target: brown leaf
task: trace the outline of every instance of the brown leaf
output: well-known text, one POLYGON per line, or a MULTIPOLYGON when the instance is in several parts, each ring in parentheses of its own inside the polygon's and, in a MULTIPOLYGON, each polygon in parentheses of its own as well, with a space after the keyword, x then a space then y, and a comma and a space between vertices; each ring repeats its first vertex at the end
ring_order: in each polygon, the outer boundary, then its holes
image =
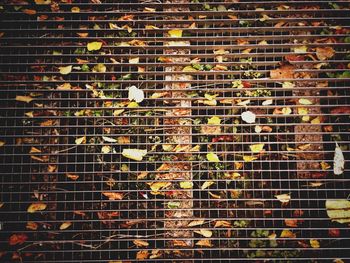
POLYGON ((37 230, 38 226, 38 224, 34 222, 27 222, 26 229, 31 230, 37 230))
POLYGON ((35 100, 31 97, 29 96, 22 96, 18 95, 17 97, 16 95, 16 101, 24 102, 28 103, 32 101, 33 100, 35 100))
POLYGON ((136 259, 139 260, 147 259, 149 256, 149 252, 146 250, 140 250, 142 251, 138 251, 136 255, 136 259))
POLYGON ((271 79, 292 79, 294 76, 294 67, 290 65, 285 65, 283 66, 282 66, 278 69, 272 70, 270 71, 270 75, 271 79))
POLYGON ((188 225, 188 227, 192 227, 204 224, 206 222, 203 220, 193 220, 195 221, 191 221, 188 225))
POLYGON ((10 236, 9 241, 9 245, 13 246, 14 245, 20 245, 24 243, 28 238, 28 236, 22 233, 23 234, 14 234, 10 236))
POLYGON ((78 179, 79 177, 79 175, 67 173, 66 175, 67 177, 68 178, 74 181, 78 179))
POLYGON ((298 225, 298 220, 296 219, 285 219, 285 225, 289 227, 297 227, 298 225))
POLYGON ((325 60, 326 60, 333 57, 335 53, 335 50, 331 47, 317 47, 316 50, 316 55, 318 59, 322 61, 325 60))
POLYGON ((220 221, 216 221, 214 227, 214 228, 223 227, 227 227, 225 228, 231 227, 231 223, 227 221, 222 221, 218 220, 220 221))
POLYGON ((102 194, 109 198, 109 200, 122 200, 124 195, 122 193, 112 192, 103 192, 102 194))
POLYGON ((71 222, 65 222, 61 224, 59 228, 60 230, 64 230, 70 227, 72 224, 71 222))
POLYGON ((196 244, 196 245, 201 246, 207 247, 211 247, 213 246, 210 240, 208 239, 201 239, 203 240, 199 240, 196 244))

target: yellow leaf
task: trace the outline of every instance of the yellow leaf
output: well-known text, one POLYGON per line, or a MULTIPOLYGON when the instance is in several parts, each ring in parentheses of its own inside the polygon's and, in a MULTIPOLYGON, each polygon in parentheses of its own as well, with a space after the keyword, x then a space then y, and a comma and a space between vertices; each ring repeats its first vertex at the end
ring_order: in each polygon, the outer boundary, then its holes
POLYGON ((122 200, 124 196, 122 193, 112 192, 102 192, 102 194, 108 198, 110 200, 122 200))
POLYGON ((331 166, 327 163, 323 161, 320 163, 322 170, 326 170, 331 168, 331 166))
POLYGON ((34 231, 38 229, 38 224, 34 222, 27 222, 26 227, 26 229, 30 230, 34 230, 34 231))
POLYGON ((282 88, 290 89, 295 87, 295 84, 291 82, 285 81, 287 82, 283 82, 282 84, 282 88))
POLYGON ((71 8, 71 12, 75 13, 79 13, 80 12, 80 8, 76 6, 71 8))
POLYGON ((196 245, 206 247, 212 247, 213 245, 211 244, 211 240, 207 239, 201 239, 203 240, 199 240, 196 244, 196 245))
POLYGON ((253 156, 248 156, 244 155, 243 158, 244 161, 247 162, 251 162, 258 159, 257 157, 253 156))
POLYGON ((262 23, 263 22, 270 19, 272 18, 268 16, 269 15, 263 14, 261 18, 259 19, 262 23))
POLYGON ((305 46, 301 46, 295 47, 293 49, 295 54, 296 53, 307 53, 307 51, 308 47, 304 45, 305 46))
POLYGON ((195 72, 198 70, 196 69, 191 66, 187 66, 183 68, 182 71, 185 72, 195 72))
POLYGON ((284 203, 288 203, 291 199, 291 198, 290 194, 282 194, 278 195, 275 195, 275 196, 280 202, 284 204, 284 203))
POLYGON ((168 33, 170 37, 177 38, 181 38, 182 36, 183 30, 177 29, 172 29, 174 30, 169 30, 168 33))
POLYGON ((146 24, 145 29, 151 30, 155 29, 159 29, 159 27, 152 25, 147 25, 146 24))
POLYGON ((194 232, 203 236, 209 238, 212 236, 212 231, 210 230, 205 229, 201 229, 198 231, 194 231, 194 232))
POLYGON ((51 0, 35 0, 35 3, 39 5, 47 4, 51 4, 51 0))
POLYGON ((311 120, 311 124, 320 124, 321 122, 321 118, 319 117, 317 117, 311 120))
POLYGON ((220 162, 220 160, 218 156, 214 153, 210 152, 211 153, 207 153, 206 157, 209 162, 220 162))
POLYGON ((152 183, 147 183, 150 187, 152 191, 156 192, 160 190, 161 189, 163 189, 168 187, 172 184, 169 182, 154 182, 152 183))
POLYGON ((149 256, 149 252, 146 250, 141 250, 143 251, 138 251, 136 255, 136 259, 139 260, 147 259, 149 256))
POLYGON ((139 57, 134 57, 136 58, 129 58, 129 63, 131 64, 135 64, 139 63, 139 57))
POLYGON ((303 105, 311 105, 314 103, 308 99, 302 99, 304 98, 300 99, 299 98, 298 102, 303 105))
POLYGON ((141 240, 137 239, 132 241, 134 242, 133 243, 138 247, 145 247, 149 246, 149 243, 146 241, 141 240))
POLYGON ((185 189, 192 189, 193 187, 193 183, 189 181, 184 181, 186 182, 180 182, 180 188, 185 189))
POLYGON ((219 125, 221 124, 221 120, 218 116, 214 116, 208 119, 208 124, 211 125, 219 125))
POLYGON ((72 65, 68 65, 70 66, 60 67, 59 66, 59 70, 60 74, 65 75, 69 75, 67 74, 71 73, 72 69, 72 65))
POLYGON ((311 238, 310 243, 311 247, 314 248, 320 248, 320 244, 318 240, 312 239, 311 238))
POLYGON ((139 107, 139 104, 137 102, 133 101, 131 102, 126 106, 129 108, 135 108, 139 107))
POLYGON ((67 177, 68 178, 74 181, 78 179, 79 177, 79 175, 67 173, 66 175, 67 177))
POLYGON ((82 137, 76 138, 75 143, 75 144, 80 145, 81 144, 85 144, 86 142, 86 136, 84 136, 82 137))
POLYGON ((22 96, 18 95, 17 97, 16 95, 16 101, 19 101, 28 103, 32 101, 33 100, 35 99, 29 96, 22 96))
POLYGON ((147 154, 147 150, 133 149, 123 149, 122 154, 125 157, 133 160, 140 161, 141 161, 146 154, 147 154))
POLYGON ((111 152, 112 150, 112 148, 108 145, 104 145, 101 149, 101 153, 107 154, 111 152))
POLYGON ((192 227, 204 224, 205 221, 203 220, 193 220, 195 221, 191 221, 188 225, 188 227, 192 227))
POLYGON ((113 138, 104 136, 102 136, 102 139, 106 142, 113 143, 117 142, 117 140, 113 138))
POLYGON ((60 230, 64 230, 70 227, 72 224, 71 222, 65 222, 61 224, 59 228, 60 230))
POLYGON ((57 90, 71 90, 71 84, 69 83, 64 83, 62 84, 58 86, 57 85, 57 90))
POLYGON ((290 107, 286 107, 282 108, 282 113, 283 115, 287 115, 291 114, 292 111, 290 107))
POLYGON ((280 237, 283 238, 296 238, 296 234, 289 230, 286 229, 282 231, 280 237))
POLYGON ((221 196, 216 194, 214 194, 211 192, 209 192, 209 195, 214 198, 217 199, 221 199, 221 196))
POLYGON ((206 183, 205 181, 201 187, 201 190, 203 190, 209 187, 215 183, 214 181, 206 181, 206 183))
POLYGON ((336 199, 334 200, 326 200, 326 204, 327 214, 331 219, 333 221, 341 223, 350 223, 350 201, 349 201, 345 199, 336 199))
POLYGON ((1 141, 0 139, 0 147, 5 145, 5 141, 1 141))
POLYGON ((259 153, 265 149, 262 148, 266 145, 264 143, 261 143, 257 144, 253 144, 249 146, 252 152, 255 153, 259 153))
POLYGON ((95 42, 91 42, 87 44, 87 47, 88 51, 93 51, 100 50, 102 46, 103 43, 102 42, 94 41, 95 42))
POLYGON ((114 110, 113 112, 113 116, 117 116, 124 112, 126 110, 123 109, 119 109, 121 110, 114 110))
POLYGON ((215 100, 218 95, 219 94, 211 95, 207 93, 206 92, 204 96, 207 100, 211 100, 209 101, 214 100, 215 100))
POLYGON ((34 203, 32 204, 28 207, 27 212, 32 213, 36 212, 37 211, 41 211, 46 209, 47 205, 43 203, 34 203))

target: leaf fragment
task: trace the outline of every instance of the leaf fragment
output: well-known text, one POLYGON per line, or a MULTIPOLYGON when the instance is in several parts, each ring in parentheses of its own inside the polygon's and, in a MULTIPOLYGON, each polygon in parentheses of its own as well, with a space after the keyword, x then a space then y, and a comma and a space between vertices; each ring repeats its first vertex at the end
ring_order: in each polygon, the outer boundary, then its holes
POLYGON ((334 174, 337 175, 343 174, 344 171, 345 161, 343 153, 337 142, 336 141, 336 145, 334 157, 334 165, 333 171, 334 169, 334 174))
POLYGON ((138 239, 134 239, 136 240, 133 240, 133 243, 138 247, 145 247, 149 246, 149 243, 146 241, 138 239))
POLYGON ((128 98, 130 101, 134 101, 133 100, 138 103, 142 102, 143 101, 145 96, 144 95, 144 91, 140 89, 139 89, 135 86, 130 86, 128 89, 128 98))
POLYGON ((78 179, 79 179, 79 175, 68 173, 67 172, 66 177, 74 181, 78 179))
POLYGON ((28 103, 34 100, 35 99, 29 96, 22 96, 18 95, 17 97, 16 95, 16 101, 24 102, 28 103))
POLYGON ((209 187, 215 183, 214 181, 205 181, 201 187, 201 190, 203 190, 209 187))
POLYGON ((97 41, 93 41, 95 42, 89 42, 87 45, 88 52, 89 51, 95 51, 100 50, 103 44, 104 43, 97 41))
POLYGON ((280 237, 283 238, 296 238, 296 234, 289 230, 285 229, 281 232, 281 233, 280 237))
POLYGON ((314 103, 308 99, 307 99, 302 98, 298 100, 299 103, 303 105, 311 105, 314 103))
POLYGON ((192 227, 201 225, 205 223, 205 221, 203 220, 193 220, 195 221, 191 221, 188 225, 188 227, 192 227))
POLYGON ((47 205, 43 203, 35 203, 31 204, 27 209, 27 212, 32 213, 34 213, 38 211, 42 211, 46 209, 47 205))
POLYGON ((211 230, 205 229, 199 229, 201 230, 195 231, 194 232, 203 236, 207 238, 210 238, 212 235, 213 234, 211 230))
POLYGON ((183 181, 185 182, 180 182, 180 188, 185 189, 192 189, 193 187, 193 182, 187 181, 183 181))
POLYGON ((206 247, 211 247, 213 246, 211 242, 211 240, 207 239, 201 239, 203 240, 199 240, 197 243, 196 241, 196 245, 206 247))
POLYGON ((282 194, 278 195, 275 195, 275 196, 277 199, 278 200, 283 204, 285 204, 290 203, 288 202, 292 199, 291 198, 290 194, 282 194))
POLYGON ((117 142, 117 140, 113 138, 105 136, 102 136, 102 139, 106 142, 113 143, 117 142))
POLYGON ((256 116, 253 112, 249 111, 246 111, 242 113, 241 116, 242 120, 246 122, 247 123, 252 124, 250 123, 255 123, 256 117, 256 116))
POLYGON ((110 200, 122 200, 124 196, 123 193, 113 192, 102 192, 102 194, 108 198, 110 200))
POLYGON ((210 152, 208 153, 207 153, 206 157, 209 162, 220 162, 220 160, 218 156, 217 155, 217 154, 210 152))
POLYGON ((335 54, 335 50, 331 47, 317 47, 316 50, 316 55, 318 59, 322 61, 332 58, 335 54))
POLYGON ((133 149, 123 149, 122 154, 124 157, 137 161, 141 161, 146 154, 147 154, 147 150, 133 149))
POLYGON ((318 240, 312 239, 311 238, 310 243, 311 247, 314 248, 320 248, 320 244, 318 240))
POLYGON ((70 65, 63 67, 59 67, 59 70, 60 74, 65 75, 69 75, 67 74, 71 73, 72 69, 72 65, 70 65))
POLYGON ((14 234, 10 236, 9 241, 9 245, 13 246, 16 245, 20 245, 24 243, 28 238, 28 236, 27 235, 22 233, 23 234, 14 234))
POLYGON ((86 136, 82 136, 84 137, 80 137, 76 138, 75 143, 75 144, 80 145, 81 144, 85 144, 86 142, 86 136))
POLYGON ((69 228, 72 224, 72 222, 65 222, 61 224, 59 228, 60 230, 64 230, 69 228))
POLYGON ((173 30, 169 30, 168 33, 170 37, 177 38, 181 38, 182 36, 183 30, 179 29, 171 29, 173 30))
POLYGON ((334 200, 326 200, 326 204, 325 205, 327 210, 327 214, 329 218, 333 221, 340 223, 350 223, 350 201, 349 201, 345 199, 336 199, 334 200))
POLYGON ((209 125, 219 125, 221 124, 221 120, 218 116, 214 116, 210 118, 209 118, 207 122, 208 122, 209 125))
POLYGON ((261 143, 257 144, 253 144, 249 146, 250 150, 254 153, 259 153, 263 151, 264 149, 265 144, 264 143, 261 143))

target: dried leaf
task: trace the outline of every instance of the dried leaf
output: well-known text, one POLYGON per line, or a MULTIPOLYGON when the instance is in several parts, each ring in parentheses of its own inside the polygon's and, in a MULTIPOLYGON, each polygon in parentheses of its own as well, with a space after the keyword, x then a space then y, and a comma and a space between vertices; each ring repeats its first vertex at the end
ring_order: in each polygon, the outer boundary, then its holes
POLYGON ((116 143, 118 141, 115 139, 110 137, 102 136, 102 139, 106 142, 112 143, 116 143))
POLYGON ((146 250, 140 250, 142 251, 138 251, 136 255, 136 259, 139 260, 147 259, 149 256, 149 252, 146 250))
POLYGON ((196 244, 196 245, 206 247, 211 247, 213 246, 211 242, 211 240, 207 239, 201 239, 203 240, 199 240, 196 244))
POLYGON ((275 195, 276 198, 283 204, 290 203, 288 202, 292 199, 291 198, 290 194, 281 194, 279 195, 275 195))
POLYGON ((209 187, 215 183, 214 181, 206 181, 206 183, 205 181, 201 187, 201 190, 203 190, 209 187))
POLYGON ((87 44, 87 47, 88 51, 96 51, 101 49, 103 43, 102 42, 94 41, 95 42, 91 42, 87 44))
POLYGON ((137 239, 133 240, 133 243, 138 247, 145 247, 149 246, 149 243, 146 241, 141 240, 137 239))
POLYGON ((9 245, 13 246, 16 245, 20 245, 24 243, 28 238, 28 236, 27 235, 22 233, 23 234, 14 234, 10 236, 9 241, 9 245))
POLYGON ((46 204, 42 203, 35 203, 31 204, 27 209, 27 212, 32 213, 39 211, 45 210, 47 206, 46 204))
POLYGON ((294 76, 294 67, 290 65, 286 65, 284 66, 283 66, 278 69, 272 70, 270 71, 270 75, 271 79, 292 79, 294 76))
POLYGON ((123 149, 122 154, 124 157, 137 161, 141 161, 146 154, 147 154, 147 150, 133 149, 123 149))
POLYGON ((80 8, 76 6, 74 7, 72 7, 71 10, 72 13, 79 13, 80 12, 80 8))
POLYGON ((214 228, 223 227, 228 228, 232 226, 230 222, 228 221, 218 220, 220 221, 216 221, 214 227, 214 228))
POLYGON ((326 200, 326 205, 327 213, 328 217, 333 221, 341 223, 350 223, 350 201, 349 201, 345 199, 337 199, 335 200, 326 200))
POLYGON ((61 224, 59 228, 60 230, 64 230, 70 227, 72 224, 71 222, 65 222, 61 224))
POLYGON ((308 99, 304 99, 302 98, 298 100, 299 103, 303 105, 311 105, 314 103, 308 99))
POLYGON ((207 153, 206 157, 209 162, 220 162, 220 160, 218 156, 214 153, 210 152, 211 153, 207 153))
POLYGON ((110 199, 108 200, 122 200, 124 196, 123 193, 111 192, 102 192, 102 194, 108 198, 110 199))
POLYGON ((201 225, 205 223, 205 221, 203 220, 193 220, 195 221, 191 221, 188 225, 188 227, 192 227, 201 225))
POLYGON ((35 231, 36 230, 38 229, 38 224, 34 222, 27 222, 26 227, 26 229, 35 231))
POLYGON ((297 227, 298 225, 298 220, 296 219, 285 219, 285 225, 289 227, 297 227))
POLYGON ((345 161, 343 153, 337 142, 336 141, 336 145, 334 157, 334 166, 333 171, 334 169, 334 174, 337 175, 343 174, 344 171, 345 161))
POLYGON ((17 97, 16 95, 16 101, 24 102, 28 103, 34 100, 35 99, 29 96, 22 96, 18 95, 17 97))
POLYGON ((335 55, 335 50, 331 47, 317 47, 316 50, 316 55, 318 59, 322 61, 331 58, 335 55))
POLYGON ((286 229, 282 231, 280 237, 283 238, 296 238, 296 234, 289 230, 286 229))
POLYGON ((265 145, 264 143, 260 143, 258 144, 253 144, 249 146, 251 151, 254 153, 259 153, 265 150, 263 149, 265 145))
POLYGON ((212 235, 213 234, 211 230, 203 229, 198 230, 200 231, 193 231, 196 233, 208 238, 210 238, 212 235))
POLYGON ((307 51, 308 47, 304 45, 305 46, 301 46, 295 47, 293 49, 295 54, 296 53, 307 53, 307 51))
POLYGON ((169 30, 168 33, 170 37, 177 38, 181 38, 182 36, 183 30, 179 29, 172 29, 174 30, 169 30))
POLYGON ((136 102, 133 101, 131 102, 126 106, 129 108, 138 108, 139 106, 140 105, 136 102))
POLYGON ((139 63, 139 57, 134 57, 136 58, 129 58, 129 63, 131 64, 135 64, 139 63))
POLYGON ((311 247, 314 248, 320 248, 320 244, 318 240, 312 239, 311 238, 310 243, 311 247))
POLYGON ((131 102, 133 100, 137 102, 138 103, 142 102, 144 99, 144 91, 140 89, 139 89, 135 86, 131 86, 130 88, 129 86, 128 93, 128 98, 131 102))
POLYGON ((39 5, 47 4, 51 4, 51 0, 35 0, 35 3, 39 5))
POLYGON ((242 113, 241 116, 242 120, 246 122, 247 123, 252 124, 250 123, 255 123, 256 117, 256 116, 253 112, 249 111, 246 111, 242 113))
POLYGON ((78 179, 79 177, 79 175, 67 173, 66 175, 67 177, 68 178, 74 181, 78 179))
POLYGON ((82 137, 76 138, 75 143, 75 144, 80 145, 81 144, 85 144, 86 142, 86 136, 84 136, 82 137))
POLYGON ((243 158, 244 162, 251 162, 258 159, 256 156, 250 156, 244 155, 243 158))
POLYGON ((71 73, 72 69, 72 65, 70 65, 63 67, 59 67, 59 70, 60 74, 65 75, 69 75, 67 74, 71 73))
POLYGON ((58 86, 57 85, 57 90, 71 90, 71 84, 69 83, 64 83, 62 84, 58 86))
POLYGON ((193 182, 187 181, 183 182, 180 182, 180 188, 185 189, 192 189, 193 187, 193 182))
POLYGON ((30 9, 23 9, 23 11, 22 9, 23 13, 30 15, 34 15, 38 12, 36 10, 30 9))
POLYGON ((214 116, 208 119, 208 124, 211 125, 219 125, 221 124, 221 120, 218 116, 214 116))
POLYGON ((171 183, 169 182, 155 182, 153 183, 147 183, 150 187, 152 191, 157 192, 161 189, 167 188, 167 187, 171 185, 171 183))

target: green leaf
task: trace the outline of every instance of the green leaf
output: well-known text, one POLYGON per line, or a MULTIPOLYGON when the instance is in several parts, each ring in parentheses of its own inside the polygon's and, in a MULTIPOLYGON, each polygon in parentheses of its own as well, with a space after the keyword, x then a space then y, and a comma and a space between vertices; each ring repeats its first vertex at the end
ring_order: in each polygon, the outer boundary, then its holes
POLYGON ((218 156, 214 153, 210 152, 211 153, 207 153, 206 157, 209 162, 218 162, 216 163, 220 162, 220 160, 218 156))
POLYGON ((180 207, 180 202, 170 201, 169 201, 167 205, 169 209, 175 209, 179 207, 180 207))
POLYGON ((72 65, 68 65, 70 66, 63 67, 59 67, 60 73, 60 74, 65 75, 69 75, 67 74, 71 73, 72 69, 72 65))
POLYGON ((221 124, 221 120, 218 116, 214 116, 208 119, 208 124, 211 125, 219 125, 221 124))

